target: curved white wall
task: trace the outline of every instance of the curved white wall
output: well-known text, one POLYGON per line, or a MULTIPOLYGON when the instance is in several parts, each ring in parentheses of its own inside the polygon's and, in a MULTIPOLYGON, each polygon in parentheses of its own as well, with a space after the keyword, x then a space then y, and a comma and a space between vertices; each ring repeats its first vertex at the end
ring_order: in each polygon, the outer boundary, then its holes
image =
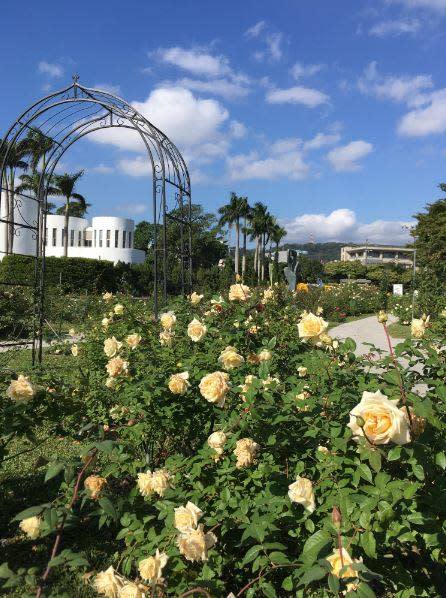
MULTIPOLYGON (((14 210, 14 216, 13 220, 15 224, 14 228, 15 232, 13 240, 13 249, 14 253, 26 255, 36 255, 36 231, 25 228, 21 225, 37 227, 37 202, 33 199, 22 196, 16 195, 14 201, 15 205, 14 210)), ((7 228, 7 224, 0 221, 0 253, 0 260, 6 250, 7 228)), ((0 219, 6 219, 7 215, 7 206, 6 193, 2 193, 0 205, 0 219)))

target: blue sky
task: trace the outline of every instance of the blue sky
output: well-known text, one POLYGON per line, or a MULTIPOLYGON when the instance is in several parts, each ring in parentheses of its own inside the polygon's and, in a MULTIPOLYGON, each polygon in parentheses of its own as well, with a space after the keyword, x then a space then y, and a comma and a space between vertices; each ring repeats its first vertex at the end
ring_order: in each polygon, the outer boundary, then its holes
MULTIPOLYGON (((23 3, 8 2, 2 7, 0 125, 0 136, 26 106, 48 92, 65 86, 76 71, 86 86, 111 89, 134 104, 181 148, 191 172, 194 201, 215 212, 233 190, 253 201, 264 201, 287 227, 289 240, 344 241, 404 242, 407 233, 400 227, 427 203, 441 196, 435 185, 446 179, 446 74, 443 66, 446 29, 446 0, 280 0, 208 1, 201 0, 152 2, 129 0, 125 3, 110 0, 64 2, 27 0, 23 3)), ((83 140, 64 156, 62 170, 86 169, 79 189, 93 205, 90 215, 123 215, 141 219, 150 217, 150 179, 137 144, 114 129, 107 137, 83 140)))

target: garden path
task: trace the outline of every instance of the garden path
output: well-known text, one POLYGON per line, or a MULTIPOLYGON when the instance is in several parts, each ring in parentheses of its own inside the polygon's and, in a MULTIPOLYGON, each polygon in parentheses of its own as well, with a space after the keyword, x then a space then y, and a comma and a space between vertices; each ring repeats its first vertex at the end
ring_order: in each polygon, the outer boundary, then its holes
MULTIPOLYGON (((329 333, 333 338, 337 338, 343 340, 348 337, 353 339, 356 343, 357 347, 355 352, 357 356, 371 353, 371 348, 363 343, 372 343, 379 349, 388 352, 388 343, 382 326, 378 321, 376 315, 342 324, 330 329, 329 333)), ((396 317, 389 315, 388 323, 391 324, 397 321, 396 317)), ((404 339, 398 339, 392 338, 393 347, 404 339)))

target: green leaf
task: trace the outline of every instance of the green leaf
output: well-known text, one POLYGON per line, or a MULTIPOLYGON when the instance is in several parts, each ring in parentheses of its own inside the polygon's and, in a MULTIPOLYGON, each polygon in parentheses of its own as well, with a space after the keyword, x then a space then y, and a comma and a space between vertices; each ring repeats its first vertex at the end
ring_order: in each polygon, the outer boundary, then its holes
POLYGON ((369 456, 369 461, 370 465, 375 472, 379 472, 381 468, 381 456, 380 452, 376 451, 372 451, 369 456))
POLYGON ((99 499, 99 503, 102 508, 105 512, 107 514, 111 517, 116 521, 118 520, 118 516, 114 506, 113 505, 110 500, 106 497, 103 497, 99 499))
POLYGON ((357 346, 355 341, 351 338, 350 337, 346 338, 343 344, 343 347, 346 351, 353 352, 355 351, 357 346))
POLYGON ((401 447, 399 446, 395 446, 389 451, 387 455, 387 459, 390 461, 394 461, 399 459, 401 455, 401 447))
POLYGON ((262 591, 264 595, 268 598, 277 598, 277 595, 275 590, 272 584, 270 583, 262 583, 261 588, 262 591))
POLYGON ((8 563, 5 562, 0 565, 0 578, 6 579, 14 575, 14 572, 9 568, 8 563))
POLYGON ((18 521, 26 519, 33 516, 40 515, 49 504, 48 504, 43 505, 30 507, 24 510, 19 513, 14 517, 13 521, 18 521))
POLYGON ((290 563, 289 559, 283 552, 275 551, 269 554, 270 561, 271 560, 274 564, 283 565, 288 564, 290 563))
POLYGON ((319 554, 327 545, 331 544, 332 540, 331 536, 326 531, 322 530, 318 530, 308 538, 304 545, 303 550, 301 556, 302 561, 308 564, 313 563, 317 558, 319 554))
POLYGON ((307 571, 305 573, 301 578, 298 585, 307 585, 313 581, 321 579, 327 575, 327 570, 317 564, 307 571))
POLYGON ((356 595, 360 598, 376 598, 376 596, 374 592, 370 587, 369 585, 363 582, 362 583, 361 582, 356 590, 356 595))
POLYGON ((334 576, 335 575, 330 574, 328 578, 328 583, 330 590, 336 595, 340 594, 339 593, 340 585, 338 577, 334 576))
POLYGON ((98 451, 108 454, 112 453, 113 450, 116 445, 115 441, 110 440, 107 440, 100 442, 95 445, 98 451))
POLYGON ((424 480, 425 476, 423 467, 419 464, 413 464, 412 467, 413 472, 416 478, 422 481, 424 480))
POLYGON ((437 465, 444 470, 445 468, 446 470, 446 456, 444 452, 440 452, 436 454, 435 461, 436 465, 437 465))
POLYGON ((254 560, 259 553, 262 548, 262 545, 256 545, 249 548, 244 557, 242 563, 242 567, 247 564, 254 560))
POLYGON ((48 468, 46 472, 44 481, 46 482, 55 477, 64 469, 64 464, 60 462, 56 462, 51 464, 48 468))
POLYGON ((284 590, 289 592, 293 590, 293 580, 291 576, 287 576, 282 583, 282 586, 281 586, 284 590))
POLYGON ((376 551, 376 541, 374 536, 371 531, 367 531, 361 535, 361 545, 368 556, 372 558, 377 558, 376 551))
POLYGON ((365 463, 361 463, 358 467, 359 472, 362 478, 371 483, 373 478, 372 479, 372 474, 370 469, 365 463))

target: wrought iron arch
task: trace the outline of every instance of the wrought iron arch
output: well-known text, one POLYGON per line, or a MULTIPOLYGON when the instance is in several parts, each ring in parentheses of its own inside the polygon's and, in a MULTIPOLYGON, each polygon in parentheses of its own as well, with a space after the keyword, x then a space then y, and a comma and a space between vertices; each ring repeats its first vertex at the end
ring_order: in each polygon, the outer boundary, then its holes
POLYGON ((6 345, 31 345, 33 364, 42 360, 43 327, 45 310, 45 237, 49 184, 58 163, 69 148, 83 137, 101 130, 113 128, 131 129, 140 136, 152 175, 151 193, 152 199, 152 221, 154 225, 153 266, 154 275, 153 288, 154 313, 157 318, 160 304, 166 304, 169 276, 169 247, 167 241, 167 223, 171 218, 180 228, 180 243, 179 256, 182 293, 190 292, 192 285, 192 219, 190 177, 183 157, 172 141, 129 103, 110 92, 86 87, 79 83, 78 76, 74 76, 72 85, 47 96, 32 105, 20 115, 7 132, 0 144, 0 225, 3 229, 3 244, 0 248, 0 254, 21 253, 14 250, 14 240, 25 234, 31 239, 32 250, 22 254, 29 258, 33 267, 32 282, 19 280, 0 280, 0 286, 32 286, 34 304, 32 338, 5 342, 0 339, 0 350, 6 345), (7 176, 10 156, 24 141, 32 131, 41 133, 50 143, 50 148, 44 158, 37 191, 34 196, 15 192, 7 176), (24 209, 24 202, 35 207, 28 211, 24 209))

